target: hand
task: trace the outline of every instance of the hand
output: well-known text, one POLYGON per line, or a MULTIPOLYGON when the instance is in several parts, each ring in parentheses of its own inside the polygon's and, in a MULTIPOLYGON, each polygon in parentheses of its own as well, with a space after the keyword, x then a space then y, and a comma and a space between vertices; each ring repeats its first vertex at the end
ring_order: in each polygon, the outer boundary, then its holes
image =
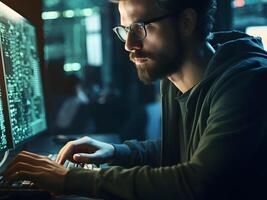
POLYGON ((64 164, 64 163, 67 159, 73 162, 78 163, 91 163, 98 164, 110 162, 112 161, 114 154, 114 149, 113 145, 99 141, 93 139, 89 137, 82 137, 82 138, 69 142, 60 150, 56 160, 56 162, 62 165, 64 164))
POLYGON ((9 183, 20 180, 27 180, 32 181, 36 185, 41 188, 56 194, 63 194, 64 185, 64 181, 65 177, 69 170, 61 165, 60 165, 55 162, 50 160, 47 156, 42 156, 32 153, 23 151, 17 155, 4 172, 3 175, 6 181, 9 183))

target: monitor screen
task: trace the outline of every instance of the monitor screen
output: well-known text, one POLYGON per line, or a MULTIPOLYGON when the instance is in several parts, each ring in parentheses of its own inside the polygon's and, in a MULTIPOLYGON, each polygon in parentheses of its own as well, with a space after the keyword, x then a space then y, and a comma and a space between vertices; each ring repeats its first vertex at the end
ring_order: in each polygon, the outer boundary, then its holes
POLYGON ((13 10, 0 2, 0 25, 1 45, 3 68, 3 72, 5 83, 5 87, 7 95, 7 102, 8 112, 13 142, 15 145, 41 132, 46 129, 46 121, 43 92, 40 69, 39 57, 37 49, 35 28, 24 18, 13 10))
POLYGON ((264 44, 264 49, 267 50, 267 26, 250 26, 246 28, 246 33, 253 36, 257 36, 262 38, 263 46, 264 44))
POLYGON ((0 91, 0 152, 7 150, 9 146, 8 143, 7 131, 5 125, 4 113, 3 109, 2 96, 3 98, 1 88, 0 91))

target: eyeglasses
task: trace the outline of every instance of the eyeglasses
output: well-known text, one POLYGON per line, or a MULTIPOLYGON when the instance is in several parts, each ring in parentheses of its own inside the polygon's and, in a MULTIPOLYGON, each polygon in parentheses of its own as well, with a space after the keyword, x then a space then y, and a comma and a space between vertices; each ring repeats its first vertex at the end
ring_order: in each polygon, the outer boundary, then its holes
POLYGON ((129 26, 126 27, 126 26, 119 25, 119 26, 113 28, 113 30, 117 35, 119 39, 123 42, 126 42, 127 38, 129 32, 131 32, 135 40, 143 41, 147 36, 147 34, 146 25, 147 25, 154 22, 162 20, 167 18, 179 16, 178 15, 177 11, 176 13, 167 14, 159 17, 147 20, 143 22, 137 22, 133 23, 129 26))

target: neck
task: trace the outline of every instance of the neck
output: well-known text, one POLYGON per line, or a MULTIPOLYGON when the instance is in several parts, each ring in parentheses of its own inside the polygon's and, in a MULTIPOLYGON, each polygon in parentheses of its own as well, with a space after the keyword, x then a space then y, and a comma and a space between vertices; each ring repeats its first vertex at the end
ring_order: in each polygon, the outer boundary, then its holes
POLYGON ((195 51, 189 50, 186 57, 185 61, 178 72, 175 73, 168 77, 169 80, 183 93, 187 92, 189 90, 202 80, 204 72, 209 62, 213 55, 214 55, 215 51, 211 45, 207 42, 203 44, 198 46, 199 47, 194 47, 195 51))

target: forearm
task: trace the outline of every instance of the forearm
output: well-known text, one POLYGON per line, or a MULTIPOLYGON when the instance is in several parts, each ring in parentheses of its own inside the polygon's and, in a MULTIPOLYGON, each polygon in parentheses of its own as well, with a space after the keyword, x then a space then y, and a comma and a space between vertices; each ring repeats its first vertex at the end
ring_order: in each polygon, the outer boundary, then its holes
POLYGON ((112 167, 106 170, 102 170, 98 172, 94 172, 86 170, 80 170, 74 169, 70 171, 66 178, 65 191, 68 194, 73 194, 97 198, 112 199, 181 199, 185 200, 190 199, 200 199, 194 197, 201 197, 208 187, 204 184, 207 182, 200 173, 195 174, 194 171, 199 171, 196 166, 185 164, 169 167, 152 168, 148 166, 139 166, 129 169, 125 169, 121 167, 112 167))

